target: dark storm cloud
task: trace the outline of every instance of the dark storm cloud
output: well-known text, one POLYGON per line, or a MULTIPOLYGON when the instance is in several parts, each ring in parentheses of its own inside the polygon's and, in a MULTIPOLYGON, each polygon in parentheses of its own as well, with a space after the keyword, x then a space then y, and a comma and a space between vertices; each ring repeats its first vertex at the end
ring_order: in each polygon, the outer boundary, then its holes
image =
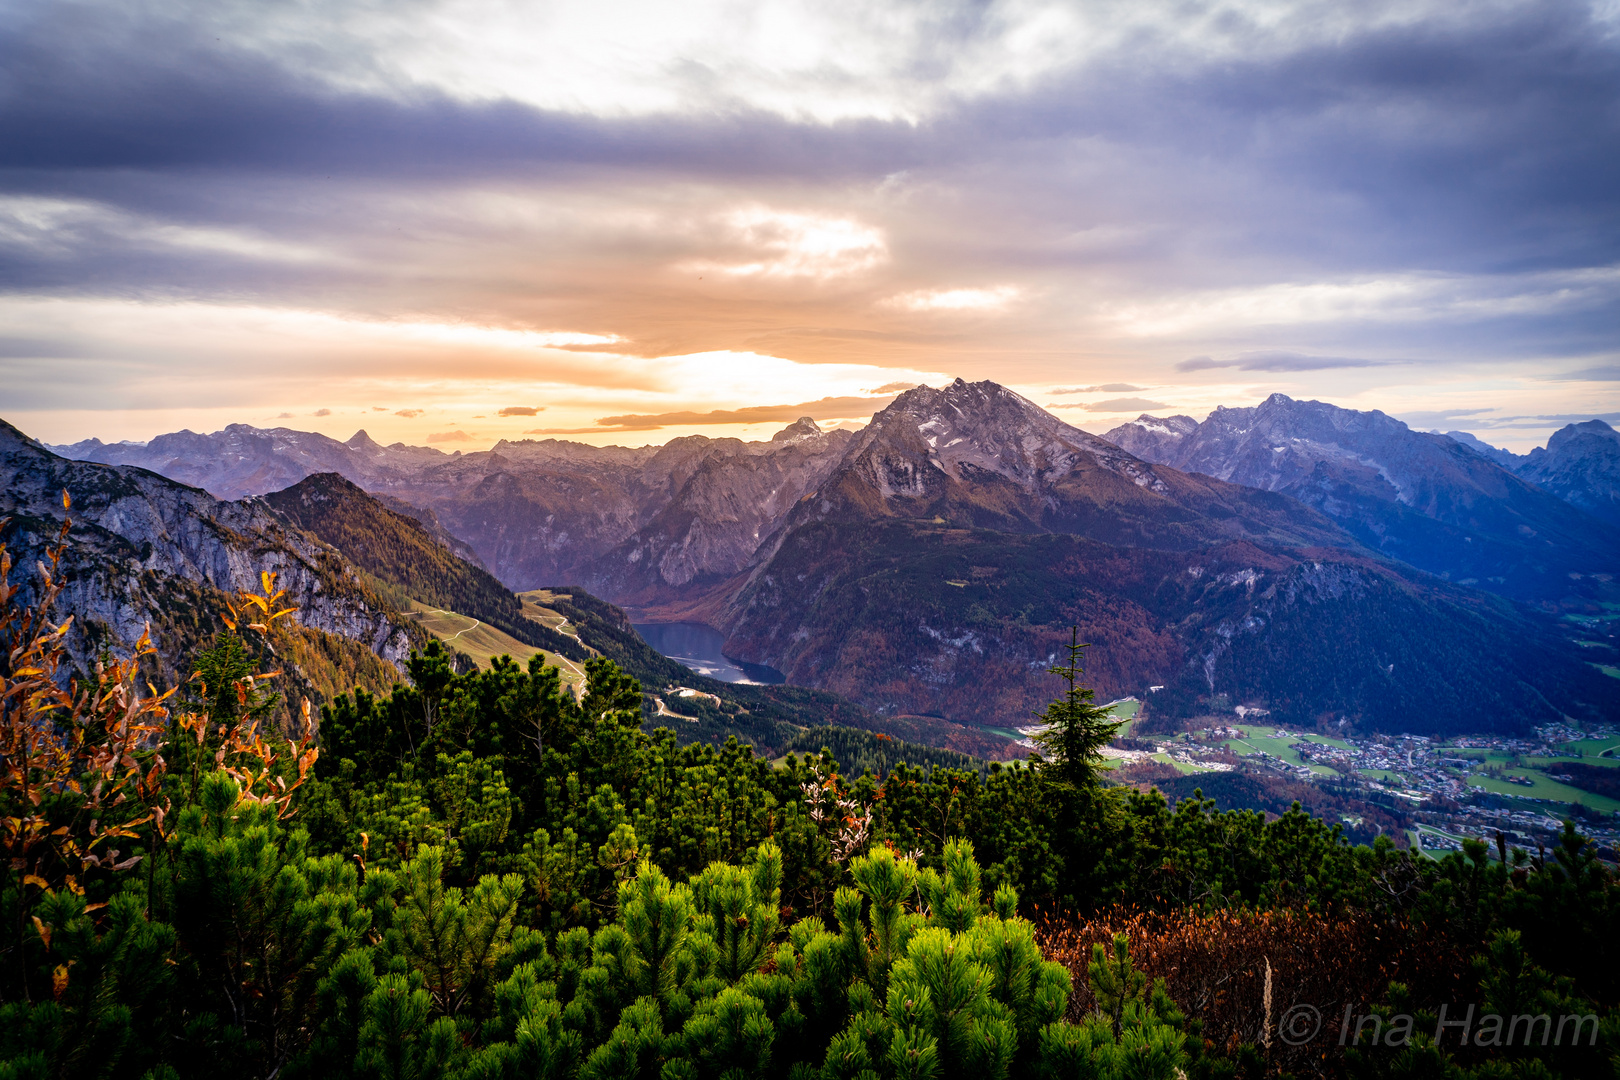
POLYGON ((1480 222, 1499 238, 1539 239, 1536 249, 1496 253, 1502 265, 1538 265, 1560 244, 1614 253, 1620 230, 1578 233, 1597 216, 1610 220, 1620 204, 1620 118, 1611 104, 1620 96, 1615 38, 1595 31, 1587 7, 1556 2, 1456 20, 1435 19, 1354 32, 1335 43, 1257 58, 1213 62, 1174 51, 1148 62, 1165 44, 1150 37, 1075 71, 1043 80, 1028 92, 981 98, 924 122, 799 123, 736 104, 698 114, 605 118, 557 113, 510 102, 464 103, 428 90, 393 96, 342 92, 283 69, 268 58, 198 39, 182 19, 144 21, 107 12, 105 26, 42 15, 0 28, 0 53, 8 57, 0 98, 0 164, 14 170, 241 169, 300 174, 487 176, 493 171, 590 166, 663 169, 724 177, 771 174, 798 178, 880 176, 900 169, 994 162, 996 145, 1017 149, 995 176, 1025 175, 1016 186, 1072 196, 1067 177, 1030 175, 1020 166, 1033 154, 1089 162, 1096 140, 1171 154, 1143 193, 1150 198, 1205 188, 1208 165, 1264 169, 1273 179, 1252 201, 1314 204, 1327 192, 1353 195, 1349 219, 1380 219, 1379 243, 1480 222), (1390 220, 1402 210, 1433 215, 1425 220, 1390 220))
POLYGON ((786 173, 798 176, 883 172, 918 160, 917 142, 901 137, 910 125, 867 120, 827 125, 799 124, 742 106, 717 115, 624 117, 609 120, 542 109, 511 101, 463 102, 429 89, 402 96, 341 91, 278 66, 268 58, 200 40, 184 21, 144 24, 112 16, 107 27, 67 29, 43 17, 0 27, 0 54, 8 57, 0 103, 0 168, 35 170, 249 170, 330 178, 335 174, 443 179, 553 166, 662 167, 708 173, 786 173))

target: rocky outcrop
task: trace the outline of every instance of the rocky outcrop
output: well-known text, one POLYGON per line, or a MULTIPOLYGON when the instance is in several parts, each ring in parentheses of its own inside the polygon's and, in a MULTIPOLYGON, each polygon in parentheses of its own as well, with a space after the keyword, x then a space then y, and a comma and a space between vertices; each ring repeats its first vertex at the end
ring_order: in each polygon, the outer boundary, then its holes
POLYGON ((301 626, 358 643, 398 668, 421 634, 367 590, 337 552, 286 524, 260 499, 225 501, 140 468, 67 461, 0 420, 0 515, 12 519, 5 537, 15 560, 14 580, 31 592, 35 565, 66 514, 73 519, 60 612, 76 617, 68 649, 87 668, 100 649, 133 643, 148 622, 161 631, 159 644, 170 679, 187 674, 179 670, 190 650, 216 630, 224 594, 257 589, 261 572, 275 571, 301 626), (62 492, 71 496, 71 510, 63 511, 62 492))

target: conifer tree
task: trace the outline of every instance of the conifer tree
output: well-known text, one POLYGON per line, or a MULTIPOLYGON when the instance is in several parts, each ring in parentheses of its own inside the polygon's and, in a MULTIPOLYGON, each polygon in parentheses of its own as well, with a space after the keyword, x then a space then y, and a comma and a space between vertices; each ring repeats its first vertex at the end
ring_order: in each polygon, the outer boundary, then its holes
POLYGON ((1094 782, 1099 752, 1113 737, 1121 722, 1113 719, 1108 708, 1094 704, 1094 690, 1079 683, 1083 670, 1084 651, 1090 644, 1078 641, 1078 627, 1071 627, 1071 641, 1066 647, 1068 651, 1068 662, 1052 667, 1050 672, 1064 679, 1067 687, 1063 697, 1050 703, 1037 718, 1046 726, 1035 738, 1047 760, 1063 780, 1078 788, 1087 788, 1094 782))

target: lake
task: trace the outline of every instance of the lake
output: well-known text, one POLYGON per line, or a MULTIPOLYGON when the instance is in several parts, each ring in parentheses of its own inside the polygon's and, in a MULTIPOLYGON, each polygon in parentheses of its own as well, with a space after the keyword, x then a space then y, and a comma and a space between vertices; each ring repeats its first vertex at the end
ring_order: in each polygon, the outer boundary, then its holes
POLYGON ((676 622, 669 623, 635 624, 634 628, 653 649, 698 673, 724 682, 777 684, 785 682, 784 676, 774 668, 730 659, 722 654, 723 635, 709 626, 696 623, 676 622))

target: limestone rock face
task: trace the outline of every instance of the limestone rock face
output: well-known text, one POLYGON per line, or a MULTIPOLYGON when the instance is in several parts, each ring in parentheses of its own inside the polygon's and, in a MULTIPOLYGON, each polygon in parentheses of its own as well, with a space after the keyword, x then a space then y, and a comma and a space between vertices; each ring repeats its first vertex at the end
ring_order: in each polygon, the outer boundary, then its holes
POLYGON ((187 650, 216 626, 222 593, 258 588, 261 572, 274 571, 302 625, 357 642, 397 667, 403 664, 415 639, 408 624, 369 595, 335 551, 287 525, 259 498, 226 501, 140 468, 68 461, 0 420, 0 516, 13 519, 5 537, 15 561, 11 579, 30 595, 38 582, 36 565, 66 513, 72 520, 61 609, 76 616, 68 648, 81 667, 89 667, 100 648, 135 642, 148 622, 156 629, 169 678, 186 675, 177 669, 187 650), (63 511, 62 491, 71 495, 72 509, 63 511))
POLYGON ((652 468, 668 471, 670 496, 646 524, 584 568, 584 582, 594 590, 621 603, 643 606, 677 600, 682 590, 722 582, 746 570, 802 497, 816 489, 837 466, 854 436, 847 431, 820 432, 812 419, 803 418, 767 443, 745 443, 738 440, 676 440, 664 448, 667 458, 655 459, 652 468))

